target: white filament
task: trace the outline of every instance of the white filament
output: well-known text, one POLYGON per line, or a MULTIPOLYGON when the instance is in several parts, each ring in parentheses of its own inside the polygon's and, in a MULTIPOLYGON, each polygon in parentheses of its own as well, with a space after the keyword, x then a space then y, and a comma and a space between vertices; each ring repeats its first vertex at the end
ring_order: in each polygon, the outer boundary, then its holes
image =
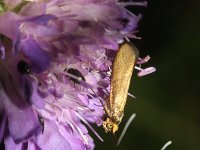
POLYGON ((136 97, 130 93, 128 93, 128 96, 133 97, 131 98, 136 99, 136 97))
POLYGON ((97 137, 98 138, 103 142, 103 140, 100 136, 93 128, 81 115, 76 112, 75 112, 78 118, 84 122, 91 130, 97 137))
POLYGON ((141 2, 118 2, 118 4, 124 7, 129 6, 141 6, 146 7, 148 3, 146 2, 148 1, 145 1, 141 2))
POLYGON ((144 70, 140 67, 136 66, 135 65, 135 69, 139 70, 140 71, 144 70))
POLYGON ((122 139, 124 136, 130 124, 136 116, 136 115, 137 114, 133 113, 127 122, 118 140, 116 146, 119 146, 120 142, 121 144, 122 139))
POLYGON ((172 145, 172 141, 168 141, 161 149, 161 150, 165 150, 171 143, 172 145))

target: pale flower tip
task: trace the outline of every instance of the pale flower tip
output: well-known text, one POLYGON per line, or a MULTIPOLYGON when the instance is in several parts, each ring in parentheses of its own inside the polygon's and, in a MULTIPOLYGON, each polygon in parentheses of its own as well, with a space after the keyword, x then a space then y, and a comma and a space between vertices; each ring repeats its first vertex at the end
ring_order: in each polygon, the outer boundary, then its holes
POLYGON ((156 71, 156 68, 154 67, 149 67, 144 69, 143 69, 137 74, 139 77, 147 75, 152 73, 156 71))
POLYGON ((143 64, 149 61, 151 57, 148 55, 146 57, 142 58, 138 58, 137 64, 143 64))

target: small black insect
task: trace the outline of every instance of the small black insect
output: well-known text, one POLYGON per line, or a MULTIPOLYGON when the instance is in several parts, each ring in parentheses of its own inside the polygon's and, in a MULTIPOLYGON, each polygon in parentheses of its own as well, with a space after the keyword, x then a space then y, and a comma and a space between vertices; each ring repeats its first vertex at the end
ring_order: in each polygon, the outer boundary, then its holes
MULTIPOLYGON (((80 71, 76 69, 72 68, 70 68, 66 70, 67 72, 79 78, 84 81, 86 81, 84 77, 80 71)), ((80 84, 80 81, 71 77, 69 77, 70 79, 71 80, 75 83, 80 84)))
POLYGON ((44 120, 42 116, 38 115, 38 119, 42 127, 42 135, 44 131, 44 120))
POLYGON ((24 60, 20 60, 17 65, 17 67, 18 71, 22 74, 29 74, 31 71, 30 65, 25 61, 24 60))

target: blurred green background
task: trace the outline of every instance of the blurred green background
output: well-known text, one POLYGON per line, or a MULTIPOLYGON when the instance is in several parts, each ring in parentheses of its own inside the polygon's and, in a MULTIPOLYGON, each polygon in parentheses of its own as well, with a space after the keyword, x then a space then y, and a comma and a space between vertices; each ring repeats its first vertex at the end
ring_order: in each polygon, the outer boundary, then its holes
POLYGON ((150 53, 151 61, 143 66, 145 67, 152 65, 156 67, 157 71, 153 74, 143 77, 137 77, 136 74, 133 76, 131 86, 129 91, 138 98, 135 100, 129 98, 126 105, 124 121, 120 124, 120 130, 116 135, 118 138, 125 123, 134 111, 137 115, 124 137, 120 146, 116 149, 113 137, 109 134, 105 134, 102 128, 97 129, 106 142, 102 143, 95 138, 96 150, 108 150, 112 149, 123 150, 159 150, 168 140, 172 140, 173 143, 166 150, 200 150, 200 81, 200 0, 149 0, 149 4, 147 8, 138 8, 132 7, 133 12, 140 12, 144 15, 139 26, 139 35, 144 39, 140 40, 135 40, 134 42, 140 51, 140 56, 144 56, 150 53))

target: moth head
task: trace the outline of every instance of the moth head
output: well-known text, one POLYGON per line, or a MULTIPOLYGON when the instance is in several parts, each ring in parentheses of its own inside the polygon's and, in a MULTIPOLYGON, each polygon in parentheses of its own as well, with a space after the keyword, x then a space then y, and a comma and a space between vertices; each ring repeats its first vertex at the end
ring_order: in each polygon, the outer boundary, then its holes
POLYGON ((103 122, 103 127, 105 131, 106 132, 110 132, 114 134, 118 129, 118 124, 114 123, 111 119, 107 118, 106 121, 103 122))

